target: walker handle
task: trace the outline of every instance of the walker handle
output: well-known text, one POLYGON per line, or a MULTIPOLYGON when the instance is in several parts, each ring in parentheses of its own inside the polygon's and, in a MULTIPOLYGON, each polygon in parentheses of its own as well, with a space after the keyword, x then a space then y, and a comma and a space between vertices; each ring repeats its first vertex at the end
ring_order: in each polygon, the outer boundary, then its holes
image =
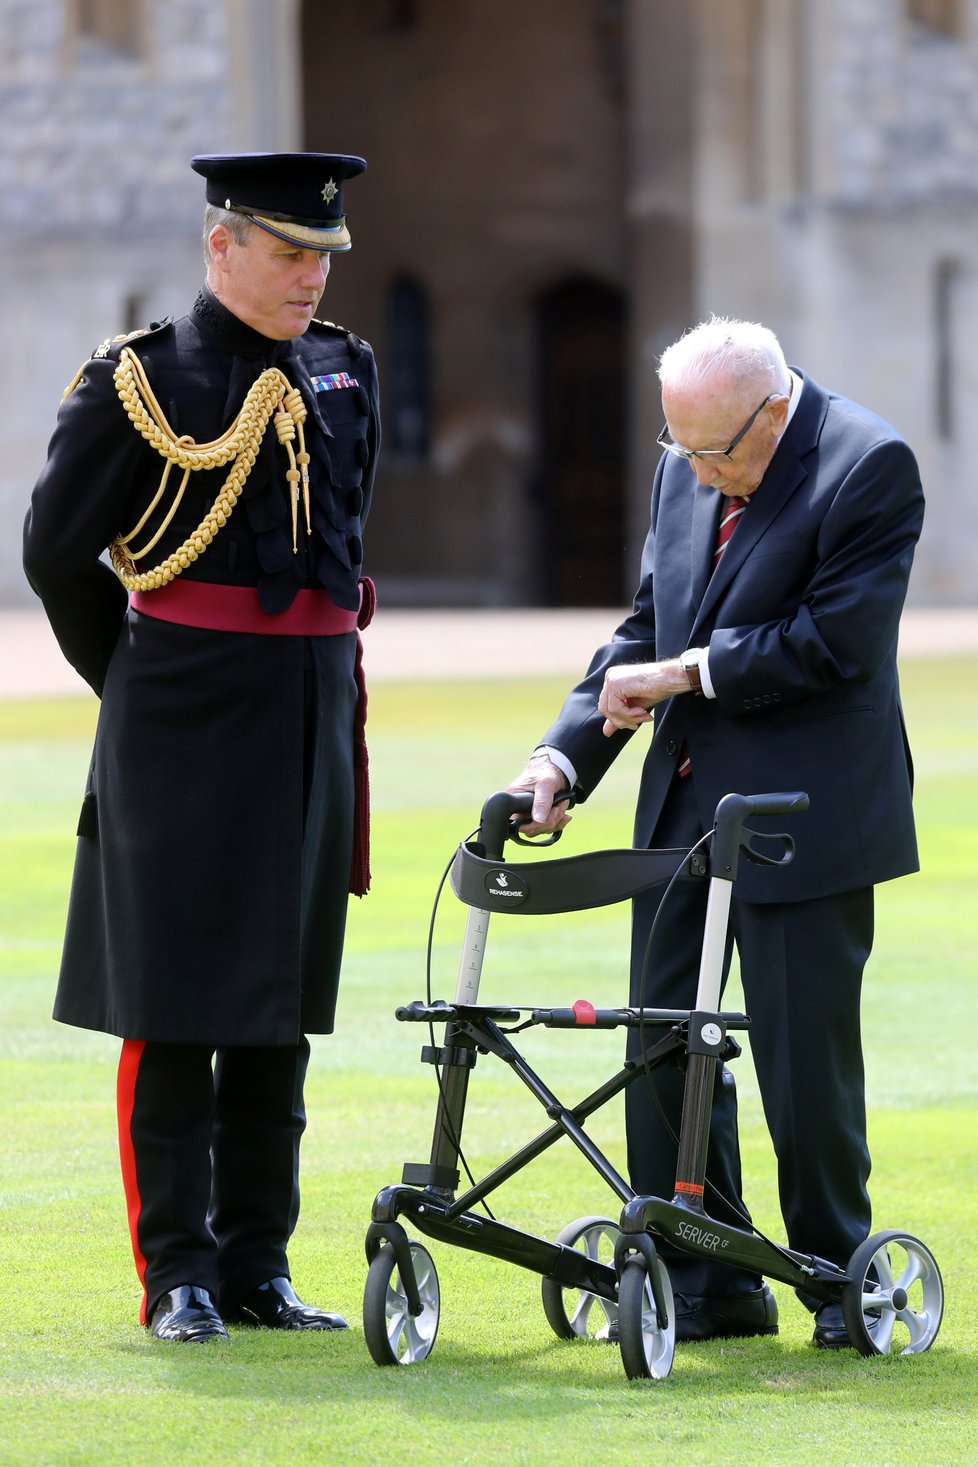
MULTIPOLYGON (((485 850, 486 858, 492 860, 502 858, 506 839, 511 839, 520 844, 540 847, 554 844, 561 834, 560 830, 552 832, 549 838, 542 840, 523 840, 518 833, 518 827, 512 823, 512 816, 532 814, 533 790, 504 790, 491 795, 484 804, 480 818, 479 839, 485 850)), ((571 791, 557 792, 553 803, 564 802, 574 803, 571 791)))
POLYGON ((711 855, 711 874, 730 881, 735 880, 740 850, 744 842, 742 838, 744 822, 751 816, 769 816, 800 813, 808 809, 810 802, 807 793, 797 791, 785 793, 769 793, 750 796, 732 793, 723 797, 717 805, 715 815, 715 832, 711 855))

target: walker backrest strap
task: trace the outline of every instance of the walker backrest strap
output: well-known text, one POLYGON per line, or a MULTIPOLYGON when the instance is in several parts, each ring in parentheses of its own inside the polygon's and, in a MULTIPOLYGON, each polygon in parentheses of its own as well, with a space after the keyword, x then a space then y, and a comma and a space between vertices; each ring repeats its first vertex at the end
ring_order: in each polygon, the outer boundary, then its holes
POLYGON ((698 850, 693 856, 681 849, 626 849, 592 852, 568 858, 529 863, 486 860, 477 842, 460 844, 450 875, 453 892, 467 905, 489 911, 529 915, 559 913, 596 907, 626 900, 649 888, 667 883, 679 870, 681 879, 705 879, 709 874, 708 856, 698 850))

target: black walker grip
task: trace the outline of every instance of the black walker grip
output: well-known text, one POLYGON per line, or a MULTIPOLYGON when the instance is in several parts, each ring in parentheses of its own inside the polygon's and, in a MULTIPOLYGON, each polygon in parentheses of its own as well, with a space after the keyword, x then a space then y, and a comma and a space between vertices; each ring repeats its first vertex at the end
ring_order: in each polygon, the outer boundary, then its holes
POLYGON ((491 795, 484 803, 480 819, 480 840, 490 861, 502 858, 506 840, 511 833, 511 818, 518 814, 531 814, 533 803, 533 790, 512 791, 504 790, 491 795))
MULTIPOLYGON (((554 844, 560 837, 560 830, 553 831, 548 838, 532 840, 522 838, 519 833, 519 824, 513 822, 513 817, 519 815, 530 816, 532 812, 534 795, 532 790, 504 790, 491 795, 483 806, 480 818, 479 836, 488 860, 502 859, 506 840, 511 839, 518 844, 539 848, 554 844)), ((570 809, 574 802, 573 791, 565 790, 555 794, 553 804, 566 803, 570 809)))
POLYGON ((752 816, 769 816, 800 813, 809 808, 809 797, 805 792, 795 792, 746 795, 731 793, 724 796, 718 803, 715 813, 715 829, 711 857, 711 875, 733 882, 736 876, 745 821, 752 816))

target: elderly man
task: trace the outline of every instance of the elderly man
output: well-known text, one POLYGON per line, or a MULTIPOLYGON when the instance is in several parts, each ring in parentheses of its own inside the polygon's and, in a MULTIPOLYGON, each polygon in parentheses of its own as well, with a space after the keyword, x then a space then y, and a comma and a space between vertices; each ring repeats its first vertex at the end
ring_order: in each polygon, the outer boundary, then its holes
POLYGON ((370 348, 350 331, 313 319, 334 252, 350 248, 342 186, 367 166, 352 155, 250 154, 197 156, 192 165, 206 180, 206 284, 187 315, 100 345, 68 389, 25 527, 25 566, 66 656, 101 698, 99 725, 82 813, 55 1018, 123 1038, 118 1085, 119 1136, 133 1252, 143 1289, 141 1318, 158 1338, 184 1342, 227 1338, 225 1318, 287 1330, 346 1328, 341 1316, 304 1304, 292 1288, 286 1248, 299 1214, 298 1163, 309 1034, 332 1031, 348 892, 366 890, 364 758, 358 628, 369 618, 372 588, 360 579, 362 525, 369 505, 379 433, 376 373, 370 348))
MULTIPOLYGON (((775 335, 756 324, 714 318, 684 335, 661 356, 660 373, 665 422, 635 609, 598 653, 514 786, 535 790, 530 833, 560 826, 568 819, 552 798, 569 784, 586 799, 633 732, 654 717, 655 731, 643 768, 634 829, 635 845, 690 848, 711 824, 716 802, 726 793, 802 788, 811 796, 811 811, 799 820, 795 861, 776 871, 743 863, 733 893, 732 916, 762 1101, 777 1156, 780 1200, 790 1246, 844 1266, 871 1226, 860 1017, 861 976, 873 942, 873 885, 917 869, 909 756, 895 667, 898 625, 924 511, 915 457, 889 424, 788 366, 775 335)), ((695 992, 706 895, 680 885, 659 908, 660 893, 644 895, 634 905, 631 1004, 689 1008, 695 992), (650 929, 658 912, 653 950, 645 962, 650 929)), ((677 1297, 677 1340, 777 1332, 777 1305, 767 1285, 751 1274, 664 1248, 677 1297)), ((672 1197, 676 1155, 646 1084, 627 1091, 626 1123, 630 1181, 638 1193, 672 1197)), ((717 1217, 744 1227, 734 1082, 725 1068, 717 1078, 708 1169, 707 1209, 717 1217)), ((840 1308, 812 1300, 815 1344, 837 1349, 849 1344, 840 1308)), ((683 1077, 660 1069, 653 1075, 659 1105, 678 1130, 683 1077)))

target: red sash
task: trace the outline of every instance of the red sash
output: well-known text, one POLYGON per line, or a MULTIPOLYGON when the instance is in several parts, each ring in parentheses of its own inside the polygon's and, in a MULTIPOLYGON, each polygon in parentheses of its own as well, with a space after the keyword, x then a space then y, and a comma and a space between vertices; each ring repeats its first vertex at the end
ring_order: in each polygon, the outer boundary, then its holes
MULTIPOLYGON (((142 614, 169 622, 214 631, 238 633, 307 636, 329 636, 355 631, 360 623, 358 611, 337 607, 326 590, 298 590, 291 606, 279 614, 269 614, 262 608, 256 587, 224 585, 180 578, 176 578, 160 589, 145 592, 133 591, 130 600, 131 608, 142 614)), ((361 580, 361 610, 365 599, 361 580)))

